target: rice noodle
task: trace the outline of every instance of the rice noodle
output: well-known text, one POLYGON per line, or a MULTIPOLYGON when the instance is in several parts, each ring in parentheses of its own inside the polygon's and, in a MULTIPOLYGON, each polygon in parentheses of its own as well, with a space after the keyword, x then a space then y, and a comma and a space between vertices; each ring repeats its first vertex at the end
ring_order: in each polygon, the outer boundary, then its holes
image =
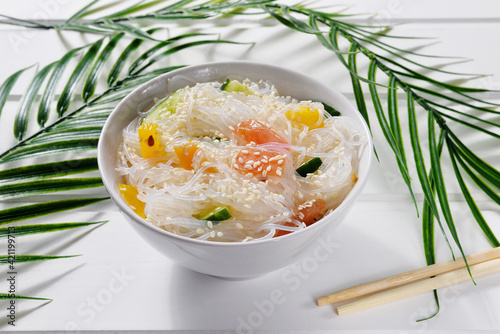
MULTIPOLYGON (((254 240, 272 238, 278 230, 294 232, 305 228, 305 224, 296 219, 298 205, 310 200, 321 199, 327 203, 323 215, 332 211, 340 204, 355 183, 359 157, 367 141, 354 127, 347 118, 342 116, 332 117, 326 112, 322 103, 307 101, 297 101, 292 98, 280 96, 270 82, 253 83, 245 79, 244 83, 252 94, 221 91, 221 82, 197 83, 183 89, 181 101, 176 105, 176 112, 156 119, 158 139, 164 148, 164 155, 147 159, 142 158, 138 129, 145 114, 142 109, 147 103, 141 104, 138 117, 123 130, 123 141, 118 153, 118 173, 123 176, 123 182, 137 188, 139 200, 145 203, 144 213, 147 221, 170 232, 187 237, 203 240, 233 242, 237 241, 250 242, 254 240), (261 152, 275 152, 284 163, 280 167, 280 175, 244 175, 234 167, 237 154, 247 148, 257 149, 261 152), (235 135, 233 128, 236 124, 250 119, 258 121, 271 128, 289 144, 272 142, 259 145, 254 145, 235 135), (298 106, 320 111, 320 118, 312 127, 287 119, 286 112, 298 106), (192 141, 198 149, 193 157, 192 170, 181 168, 174 148, 192 141), (194 218, 214 206, 226 206, 233 216, 226 221, 210 222, 194 218), (298 175, 294 169, 315 157, 321 158, 322 164, 319 170, 304 177, 298 175)), ((187 78, 181 77, 174 80, 186 82, 187 78)))

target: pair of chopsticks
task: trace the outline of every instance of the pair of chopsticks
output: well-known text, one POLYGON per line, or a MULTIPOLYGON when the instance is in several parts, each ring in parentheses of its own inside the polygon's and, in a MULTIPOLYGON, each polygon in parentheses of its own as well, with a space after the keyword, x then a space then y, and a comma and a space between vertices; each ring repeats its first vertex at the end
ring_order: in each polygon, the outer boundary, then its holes
MULTIPOLYGON (((453 260, 429 266, 387 278, 356 286, 317 298, 317 302, 319 306, 328 304, 337 303, 360 297, 359 299, 341 305, 336 308, 336 312, 340 315, 372 307, 440 288, 456 284, 471 278, 466 268, 464 258, 460 258, 455 261, 453 260)), ((466 257, 471 273, 474 278, 500 271, 500 247, 477 253, 466 257)))

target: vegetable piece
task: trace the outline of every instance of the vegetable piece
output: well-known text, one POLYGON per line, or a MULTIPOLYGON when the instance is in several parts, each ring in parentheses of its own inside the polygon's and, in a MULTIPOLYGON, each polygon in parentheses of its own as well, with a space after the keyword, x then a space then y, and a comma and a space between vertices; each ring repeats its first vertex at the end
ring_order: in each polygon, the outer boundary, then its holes
POLYGON ((340 116, 341 114, 340 112, 331 106, 323 102, 319 102, 323 104, 325 111, 326 111, 332 116, 340 116))
MULTIPOLYGON (((297 207, 296 213, 292 218, 299 221, 303 223, 307 226, 311 225, 320 219, 320 215, 326 206, 326 202, 322 199, 314 199, 307 201, 297 207)), ((291 231, 277 230, 274 237, 279 237, 291 233, 291 231)), ((297 226, 291 223, 285 223, 285 226, 297 226)))
POLYGON ((193 169, 192 163, 193 165, 193 158, 198 149, 197 145, 190 140, 189 143, 186 144, 182 146, 178 146, 174 147, 174 150, 180 162, 182 168, 189 170, 193 169))
POLYGON ((165 155, 163 149, 164 149, 159 140, 157 132, 158 126, 157 124, 146 122, 141 125, 138 130, 139 137, 141 150, 143 159, 146 159, 163 156, 165 155))
POLYGON ((202 220, 213 221, 217 222, 226 220, 231 218, 232 216, 228 208, 224 206, 219 206, 206 212, 194 218, 196 218, 202 220))
POLYGON ((141 201, 137 198, 138 194, 138 193, 137 189, 133 186, 125 184, 119 184, 118 186, 121 194, 124 199, 129 206, 131 207, 134 212, 142 218, 145 219, 145 215, 144 211, 145 203, 141 201))
POLYGON ((313 173, 318 170, 321 165, 322 165, 322 161, 319 157, 315 157, 297 168, 296 171, 300 176, 305 177, 310 173, 313 173))
POLYGON ((244 121, 239 123, 231 128, 232 132, 236 134, 239 137, 244 139, 248 142, 253 142, 258 145, 271 142, 281 143, 288 144, 277 132, 266 125, 258 121, 251 119, 244 121))
POLYGON ((255 176, 260 176, 264 177, 269 176, 273 176, 282 177, 284 166, 286 162, 286 155, 279 152, 273 152, 260 149, 246 147, 237 154, 232 167, 242 174, 246 175, 246 174, 250 173, 255 176))
POLYGON ((296 107, 286 112, 285 116, 292 121, 309 127, 311 129, 321 128, 324 126, 323 115, 321 111, 317 109, 312 109, 306 106, 296 106, 296 107))
POLYGON ((183 94, 185 89, 179 89, 164 99, 159 103, 154 106, 153 108, 143 120, 142 122, 155 122, 161 119, 162 115, 175 113, 176 109, 178 103, 182 101, 183 94))
POLYGON ((226 79, 226 81, 222 84, 221 89, 222 91, 231 92, 241 92, 246 94, 247 95, 253 95, 253 94, 246 85, 243 84, 236 80, 226 79))

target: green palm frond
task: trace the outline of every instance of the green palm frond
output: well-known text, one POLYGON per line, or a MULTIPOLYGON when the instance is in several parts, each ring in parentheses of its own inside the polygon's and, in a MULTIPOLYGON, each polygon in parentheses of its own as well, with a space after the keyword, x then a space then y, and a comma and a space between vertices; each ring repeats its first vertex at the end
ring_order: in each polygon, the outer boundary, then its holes
POLYGON ((18 255, 12 256, 0 255, 0 265, 6 265, 14 263, 16 264, 19 263, 34 262, 50 260, 76 257, 81 255, 54 256, 50 255, 18 255))
POLYGON ((33 297, 25 296, 21 295, 13 294, 0 293, 0 300, 5 300, 20 299, 39 300, 51 301, 53 300, 49 298, 45 298, 33 297))
MULTIPOLYGON (((238 42, 213 39, 201 33, 189 33, 161 40, 154 36, 163 28, 143 26, 151 23, 176 24, 177 20, 196 20, 226 18, 231 15, 253 15, 257 18, 271 19, 297 33, 306 34, 318 40, 343 65, 350 75, 356 106, 372 130, 378 126, 395 158, 401 176, 417 209, 421 205, 423 241, 427 264, 435 263, 435 223, 451 251, 453 244, 464 254, 446 191, 450 181, 443 176, 443 166, 451 166, 458 186, 478 227, 493 246, 500 245, 475 202, 470 188, 480 191, 500 206, 500 171, 476 154, 453 130, 465 127, 493 142, 500 139, 498 122, 486 119, 482 115, 498 115, 497 104, 482 98, 489 90, 463 86, 434 79, 433 74, 472 78, 479 75, 453 72, 425 65, 419 58, 442 58, 396 47, 387 41, 409 37, 388 35, 378 27, 345 21, 346 14, 325 11, 308 5, 283 5, 274 0, 205 1, 179 0, 162 7, 163 0, 142 1, 107 16, 95 19, 82 19, 99 12, 96 1, 91 2, 63 23, 52 26, 6 17, 4 23, 44 29, 72 30, 101 35, 97 41, 70 51, 59 60, 37 71, 24 95, 16 117, 15 135, 19 142, 0 154, 0 163, 43 156, 53 158, 54 162, 7 169, 0 173, 0 196, 13 196, 14 187, 24 187, 26 196, 43 193, 42 185, 48 185, 50 192, 99 185, 95 178, 75 176, 96 169, 95 157, 69 164, 72 168, 63 168, 65 161, 56 159, 63 153, 79 150, 93 154, 104 122, 115 104, 141 83, 181 66, 161 67, 166 57, 182 50, 200 45, 238 42), (37 107, 39 130, 28 134, 29 112, 39 91, 43 92, 37 107), (72 73, 65 85, 54 111, 51 107, 57 87, 68 67, 72 73), (101 92, 96 92, 100 76, 106 78, 106 89, 101 92), (415 188, 423 193, 424 202, 419 204, 414 194, 415 188), (107 67, 112 52, 118 52, 117 60, 107 67), (119 43, 125 35, 133 39, 126 46, 119 43), (423 114, 427 119, 427 127, 417 126, 423 114), (74 91, 83 83, 81 102, 74 91), (409 164, 414 163, 416 176, 412 178, 409 164), (138 49, 145 44, 148 48, 138 55, 138 49), (77 57, 81 58, 73 68, 69 66, 77 57), (381 97, 382 92, 387 93, 387 103, 381 97), (407 120, 408 128, 402 127, 403 119, 407 120), (401 106, 400 101, 406 101, 406 109, 401 106), (74 178, 58 178, 75 174, 74 178)), ((49 203, 3 210, 22 220, 22 211, 49 213, 55 208, 49 203)), ((0 114, 8 95, 17 80, 27 69, 23 69, 10 76, 0 88, 0 114)), ((67 202, 68 208, 77 204, 67 202)))
POLYGON ((0 228, 0 238, 18 237, 35 234, 47 233, 66 230, 71 229, 93 225, 107 223, 107 221, 100 221, 96 222, 73 222, 67 223, 47 224, 25 225, 20 225, 0 228))

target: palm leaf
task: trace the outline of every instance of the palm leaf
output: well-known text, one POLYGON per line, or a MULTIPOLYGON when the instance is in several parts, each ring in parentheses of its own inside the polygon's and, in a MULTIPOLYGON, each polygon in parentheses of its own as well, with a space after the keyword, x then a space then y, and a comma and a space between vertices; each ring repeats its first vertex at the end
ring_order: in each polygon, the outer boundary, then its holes
POLYGON ((52 179, 36 180, 38 181, 21 182, 0 186, 0 200, 3 200, 17 198, 28 196, 64 191, 90 188, 103 186, 103 184, 100 177, 94 177, 90 178, 74 178, 52 179))
POLYGON ((436 183, 436 192, 444 218, 446 222, 451 235, 453 238, 461 253, 470 275, 472 276, 466 258, 466 256, 461 245, 450 208, 441 166, 440 158, 435 137, 435 119, 433 113, 429 111, 428 116, 428 120, 429 146, 431 162, 431 170, 433 178, 436 183))
POLYGON ((64 176, 92 171, 98 169, 96 157, 91 158, 70 160, 53 162, 51 163, 30 165, 26 166, 8 169, 0 171, 0 184, 22 181, 26 181, 36 179, 40 180, 40 179, 64 176))
POLYGON ((99 0, 94 0, 85 6, 74 14, 68 19, 65 22, 65 24, 70 24, 74 21, 84 16, 84 15, 88 10, 91 7, 96 4, 99 0))
POLYGON ((471 195, 458 167, 456 159, 457 152, 454 146, 448 137, 447 142, 448 148, 450 151, 450 155, 452 163, 457 179, 465 199, 476 221, 481 228, 493 247, 499 247, 500 243, 485 220, 471 195))
POLYGON ((31 83, 25 93, 19 107, 14 124, 14 134, 17 139, 22 140, 26 133, 28 125, 28 120, 32 105, 41 86, 46 77, 50 72, 56 63, 51 63, 43 68, 42 70, 36 73, 31 83))
MULTIPOLYGON (((464 170, 478 187, 488 196, 495 202, 500 206, 500 195, 491 188, 486 182, 473 172, 465 162, 461 159, 459 154, 454 154, 456 155, 453 157, 459 162, 461 166, 464 170)), ((451 146, 453 146, 455 153, 457 153, 456 146, 452 143, 447 143, 451 146)))
MULTIPOLYGON (((410 180, 410 176, 408 170, 406 166, 406 159, 404 155, 404 152, 400 150, 388 123, 378 94, 376 85, 370 82, 369 87, 375 112, 384 135, 389 145, 395 154, 396 158, 401 174, 411 193, 412 193, 410 180)), ((375 82, 376 78, 375 75, 377 67, 377 62, 372 60, 370 63, 368 74, 368 80, 375 82)))
POLYGON ((82 92, 82 98, 84 102, 87 102, 94 94, 97 83, 97 80, 106 62, 119 41, 125 34, 124 32, 121 32, 112 37, 108 43, 101 52, 94 64, 88 76, 82 92))
POLYGON ((194 33, 188 33, 170 38, 157 44, 146 51, 131 64, 128 70, 129 76, 136 74, 140 72, 137 68, 153 55, 158 52, 163 48, 167 47, 173 43, 181 40, 187 38, 198 36, 203 36, 206 34, 194 33))
POLYGON ((63 129, 58 129, 52 130, 41 135, 31 140, 30 143, 46 143, 54 141, 60 141, 65 139, 69 137, 75 139, 85 139, 99 137, 102 130, 102 126, 84 126, 80 127, 63 129))
POLYGON ((31 67, 27 67, 27 68, 22 69, 9 76, 5 81, 0 87, 0 116, 6 102, 10 92, 21 74, 25 71, 31 67))
POLYGON ((39 125, 43 127, 47 121, 50 113, 50 106, 54 96, 57 84, 59 81, 65 69, 69 62, 75 55, 79 53, 80 48, 71 50, 67 53, 57 62, 50 78, 46 86, 44 94, 42 95, 38 110, 38 121, 39 125))
POLYGON ((154 57, 147 63, 130 74, 137 74, 143 72, 147 68, 162 59, 170 55, 185 49, 196 46, 208 44, 238 44, 242 45, 247 44, 252 44, 250 43, 245 43, 235 42, 227 40, 199 40, 201 41, 189 42, 184 44, 178 45, 167 50, 154 57))
POLYGON ((142 0, 141 1, 118 12, 117 12, 105 17, 108 18, 123 17, 151 7, 163 2, 167 1, 165 0, 155 0, 145 3, 144 2, 146 1, 142 0))
POLYGON ((92 44, 73 72, 66 85, 57 103, 57 111, 59 116, 62 116, 68 109, 75 90, 77 85, 83 77, 87 69, 89 68, 97 54, 97 53, 101 46, 103 39, 101 39, 96 42, 92 44))
POLYGON ((77 199, 63 200, 20 206, 0 211, 0 225, 4 225, 23 220, 30 219, 50 214, 74 209, 99 202, 108 199, 107 197, 105 198, 91 198, 77 199))
POLYGON ((0 255, 0 265, 6 265, 14 263, 19 263, 34 262, 50 260, 65 258, 70 258, 80 256, 82 255, 53 256, 51 255, 17 255, 13 256, 7 255, 0 255))
POLYGON ((10 162, 17 160, 42 156, 71 152, 72 151, 93 150, 97 148, 99 137, 94 137, 94 138, 62 140, 63 141, 57 141, 40 144, 27 145, 12 152, 7 154, 0 159, 0 163, 10 162))
POLYGON ((24 225, 20 225, 0 228, 0 238, 7 238, 10 234, 10 236, 19 237, 29 235, 54 232, 83 227, 98 224, 102 224, 108 221, 99 221, 97 222, 72 222, 68 223, 48 224, 24 225))
MULTIPOLYGON (((415 102, 412 91, 407 92, 407 102, 409 125, 409 131, 411 144, 413 151, 417 174, 425 197, 425 202, 432 214, 437 220, 442 234, 453 256, 453 252, 452 248, 440 219, 438 208, 434 198, 435 187, 433 183, 427 175, 426 170, 427 170, 424 159, 420 142, 421 142, 418 129, 415 107, 415 102)), ((434 248, 427 250, 430 251, 434 251, 434 248)), ((423 226, 429 226, 427 223, 423 226)), ((428 233, 424 231, 424 235, 428 233)), ((428 254, 425 258, 429 258, 428 254)), ((427 219, 430 219, 429 215, 427 219)))
MULTIPOLYGON (((120 73, 124 66, 126 61, 134 51, 138 49, 138 48, 144 41, 144 39, 136 38, 127 46, 116 61, 111 70, 108 76, 107 81, 108 86, 113 85, 118 78, 120 73)), ((154 28, 146 31, 147 34, 152 34, 160 28, 154 28)))
POLYGON ((105 19, 100 23, 99 27, 105 28, 110 30, 114 32, 125 32, 130 35, 139 38, 156 42, 160 41, 155 38, 154 38, 149 34, 148 34, 141 29, 128 24, 115 22, 112 23, 105 19))
POLYGON ((22 299, 39 300, 43 300, 52 301, 52 299, 46 298, 32 297, 15 294, 0 293, 0 300, 5 300, 22 299))
POLYGON ((351 83, 352 85, 356 103, 358 110, 361 114, 365 120, 368 126, 370 127, 370 122, 363 91, 361 83, 359 77, 358 79, 358 74, 356 58, 357 54, 357 46, 352 43, 349 50, 350 54, 348 56, 348 66, 350 70, 351 83))

